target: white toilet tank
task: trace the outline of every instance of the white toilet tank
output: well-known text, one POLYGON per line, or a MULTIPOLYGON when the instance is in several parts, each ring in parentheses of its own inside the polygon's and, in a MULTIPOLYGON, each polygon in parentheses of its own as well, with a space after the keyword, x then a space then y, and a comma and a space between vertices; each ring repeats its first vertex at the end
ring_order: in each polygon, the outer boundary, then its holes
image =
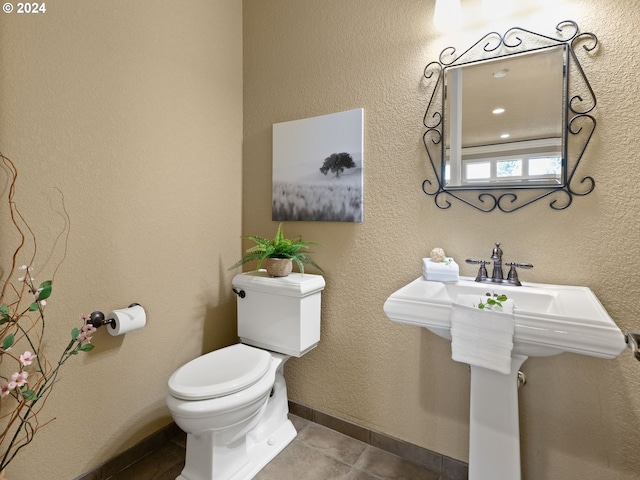
POLYGON ((264 270, 237 274, 232 282, 238 296, 237 301, 238 334, 242 343, 293 356, 300 357, 316 346, 320 339, 321 292, 326 285, 322 275, 292 273, 285 277, 270 277, 264 270))

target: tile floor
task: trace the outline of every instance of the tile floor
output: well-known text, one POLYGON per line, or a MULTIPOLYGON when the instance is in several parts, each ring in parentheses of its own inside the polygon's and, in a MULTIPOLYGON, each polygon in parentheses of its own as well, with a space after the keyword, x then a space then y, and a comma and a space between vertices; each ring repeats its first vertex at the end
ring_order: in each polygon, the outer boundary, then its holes
MULTIPOLYGON (((450 480, 449 478, 412 463, 397 456, 315 423, 310 422, 294 415, 290 415, 298 433, 297 437, 270 463, 256 476, 254 480, 450 480)), ((184 465, 185 437, 180 435, 143 458, 110 478, 110 480, 174 480, 180 473, 184 465)))

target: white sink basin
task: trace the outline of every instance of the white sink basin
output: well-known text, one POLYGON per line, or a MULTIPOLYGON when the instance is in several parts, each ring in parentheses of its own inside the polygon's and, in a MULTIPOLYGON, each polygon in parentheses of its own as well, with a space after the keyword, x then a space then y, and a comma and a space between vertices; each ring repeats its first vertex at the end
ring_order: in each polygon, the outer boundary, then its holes
POLYGON ((458 282, 442 282, 426 281, 420 277, 391 295, 384 304, 384 311, 391 320, 400 323, 421 326, 444 338, 451 340, 450 327, 451 305, 456 296, 462 294, 477 294, 479 303, 488 293, 504 294, 514 302, 515 331, 514 342, 514 353, 529 356, 547 356, 565 352, 570 352, 602 358, 616 358, 626 346, 623 334, 590 289, 586 287, 527 283, 519 287, 499 284, 477 283, 470 277, 462 277, 458 282))
POLYGON ((499 284, 479 283, 467 276, 456 282, 440 282, 426 281, 420 277, 391 295, 384 304, 384 311, 392 321, 424 327, 444 338, 451 340, 451 327, 450 316, 453 301, 457 295, 478 295, 478 303, 487 299, 486 294, 506 295, 514 304, 515 331, 511 359, 511 374, 504 374, 475 364, 470 364, 471 380, 469 443, 469 480, 521 480, 517 379, 519 369, 529 356, 547 356, 565 352, 570 352, 604 358, 613 358, 619 355, 626 346, 624 336, 590 289, 583 287, 527 283, 520 287, 499 284))

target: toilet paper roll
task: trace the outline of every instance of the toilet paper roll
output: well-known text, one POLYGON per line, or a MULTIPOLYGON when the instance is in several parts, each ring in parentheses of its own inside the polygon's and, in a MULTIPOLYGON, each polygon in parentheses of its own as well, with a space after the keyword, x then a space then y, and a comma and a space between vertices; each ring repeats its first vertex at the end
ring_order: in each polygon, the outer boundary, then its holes
POLYGON ((127 308, 115 310, 109 313, 106 320, 111 321, 108 326, 109 333, 114 336, 120 335, 143 328, 146 323, 146 314, 142 306, 137 305, 127 308))

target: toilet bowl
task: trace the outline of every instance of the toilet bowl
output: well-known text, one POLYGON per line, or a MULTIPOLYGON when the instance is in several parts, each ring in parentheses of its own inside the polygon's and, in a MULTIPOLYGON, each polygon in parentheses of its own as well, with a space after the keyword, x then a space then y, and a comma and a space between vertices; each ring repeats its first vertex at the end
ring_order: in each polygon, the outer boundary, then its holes
POLYGON ((296 432, 288 417, 286 386, 282 372, 283 365, 289 357, 241 344, 236 344, 199 357, 175 371, 170 378, 167 405, 177 425, 187 433, 186 466, 177 480, 239 480, 250 479, 296 436, 296 432))
POLYGON ((300 357, 315 347, 320 339, 320 293, 325 284, 322 276, 309 274, 294 274, 281 278, 271 278, 263 271, 238 274, 232 282, 238 295, 238 332, 241 342, 203 355, 178 368, 171 376, 168 383, 169 391, 166 402, 175 422, 187 435, 185 467, 176 480, 250 480, 296 437, 296 431, 288 417, 288 401, 283 369, 285 362, 292 356, 300 357))

